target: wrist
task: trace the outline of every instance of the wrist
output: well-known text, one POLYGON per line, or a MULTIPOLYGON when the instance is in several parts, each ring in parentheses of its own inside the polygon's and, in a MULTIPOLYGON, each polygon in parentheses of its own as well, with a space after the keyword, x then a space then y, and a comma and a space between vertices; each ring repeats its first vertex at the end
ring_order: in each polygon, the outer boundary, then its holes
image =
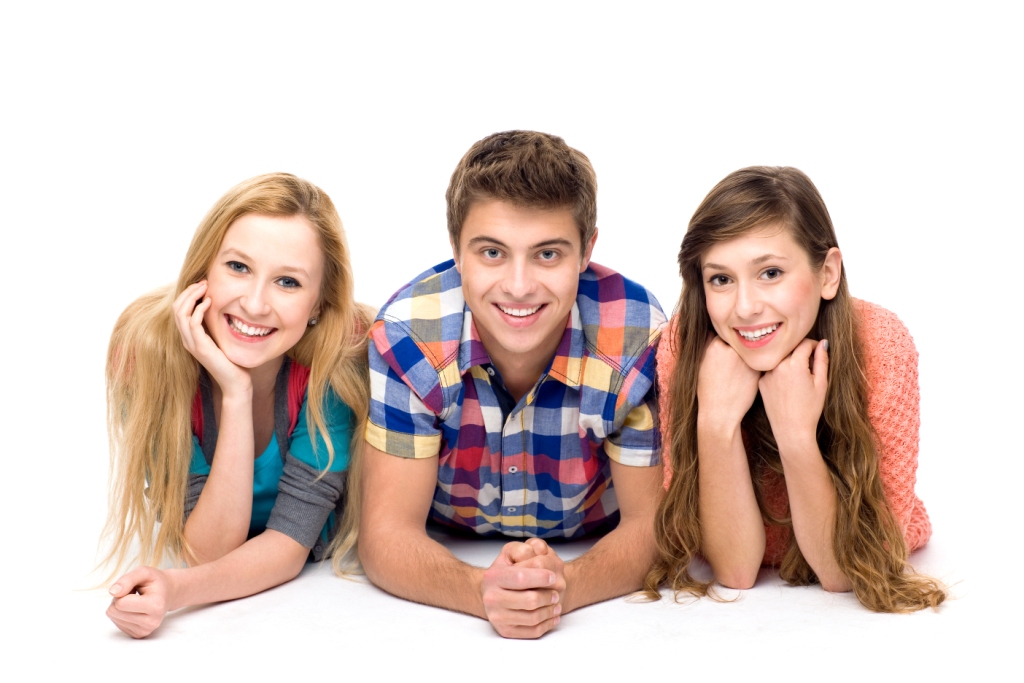
POLYGON ((785 467, 787 463, 795 466, 808 461, 822 461, 822 456, 817 444, 816 435, 812 432, 799 432, 797 433, 785 433, 776 435, 776 441, 779 449, 780 459, 785 467))
POLYGON ((741 421, 708 414, 704 411, 699 411, 697 421, 697 432, 700 439, 730 442, 739 437, 741 433, 741 421))
POLYGON ((186 596, 187 592, 187 586, 191 570, 187 568, 173 568, 171 569, 163 570, 167 588, 167 594, 165 600, 166 611, 169 612, 189 606, 186 596))

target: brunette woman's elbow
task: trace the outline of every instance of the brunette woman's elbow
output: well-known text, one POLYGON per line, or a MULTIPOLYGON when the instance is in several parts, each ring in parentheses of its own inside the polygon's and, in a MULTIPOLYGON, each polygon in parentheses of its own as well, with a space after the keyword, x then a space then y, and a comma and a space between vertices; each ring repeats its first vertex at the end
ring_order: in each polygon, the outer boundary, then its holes
POLYGON ((741 590, 746 590, 752 588, 755 584, 759 573, 760 565, 753 566, 746 566, 738 565, 726 567, 723 569, 715 568, 714 572, 715 580, 721 585, 727 588, 741 590))

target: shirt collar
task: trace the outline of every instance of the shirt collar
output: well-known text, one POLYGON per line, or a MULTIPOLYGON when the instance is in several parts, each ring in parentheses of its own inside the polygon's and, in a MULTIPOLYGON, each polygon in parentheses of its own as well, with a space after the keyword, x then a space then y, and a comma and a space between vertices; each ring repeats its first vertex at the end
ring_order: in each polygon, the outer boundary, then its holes
MULTIPOLYGON (((546 370, 546 374, 562 382, 571 388, 579 386, 585 342, 580 312, 577 304, 574 302, 560 343, 546 370)), ((462 331, 459 349, 459 366, 460 374, 465 374, 473 366, 491 363, 490 357, 481 341, 474 322, 472 313, 467 304, 464 310, 462 331)))

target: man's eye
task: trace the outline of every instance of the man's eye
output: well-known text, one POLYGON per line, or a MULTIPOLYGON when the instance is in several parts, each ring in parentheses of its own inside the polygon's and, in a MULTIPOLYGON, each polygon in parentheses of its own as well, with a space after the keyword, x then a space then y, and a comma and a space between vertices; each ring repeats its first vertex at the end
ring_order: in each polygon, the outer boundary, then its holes
POLYGON ((491 248, 484 250, 483 254, 487 258, 498 258, 500 255, 500 251, 495 248, 491 248))
POLYGON ((777 268, 769 268, 763 272, 763 277, 770 280, 776 279, 782 275, 782 271, 777 268))
POLYGON ((555 259, 558 255, 557 251, 551 250, 545 250, 539 253, 539 257, 543 260, 551 260, 555 259))
POLYGON ((248 267, 244 264, 240 262, 234 261, 228 261, 226 265, 231 270, 238 273, 244 273, 248 272, 248 267))

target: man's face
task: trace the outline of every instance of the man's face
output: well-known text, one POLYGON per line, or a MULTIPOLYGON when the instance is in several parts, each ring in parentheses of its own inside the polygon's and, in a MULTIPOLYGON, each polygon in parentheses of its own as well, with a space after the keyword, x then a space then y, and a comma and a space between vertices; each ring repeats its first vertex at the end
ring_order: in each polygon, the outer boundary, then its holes
POLYGON ((579 230, 568 207, 551 210, 519 207, 504 201, 490 199, 476 202, 471 207, 462 227, 460 251, 455 256, 465 300, 473 314, 478 333, 493 362, 499 365, 521 365, 526 359, 535 360, 542 353, 545 363, 555 354, 577 294, 579 274, 588 266, 596 235, 581 255, 579 230))

